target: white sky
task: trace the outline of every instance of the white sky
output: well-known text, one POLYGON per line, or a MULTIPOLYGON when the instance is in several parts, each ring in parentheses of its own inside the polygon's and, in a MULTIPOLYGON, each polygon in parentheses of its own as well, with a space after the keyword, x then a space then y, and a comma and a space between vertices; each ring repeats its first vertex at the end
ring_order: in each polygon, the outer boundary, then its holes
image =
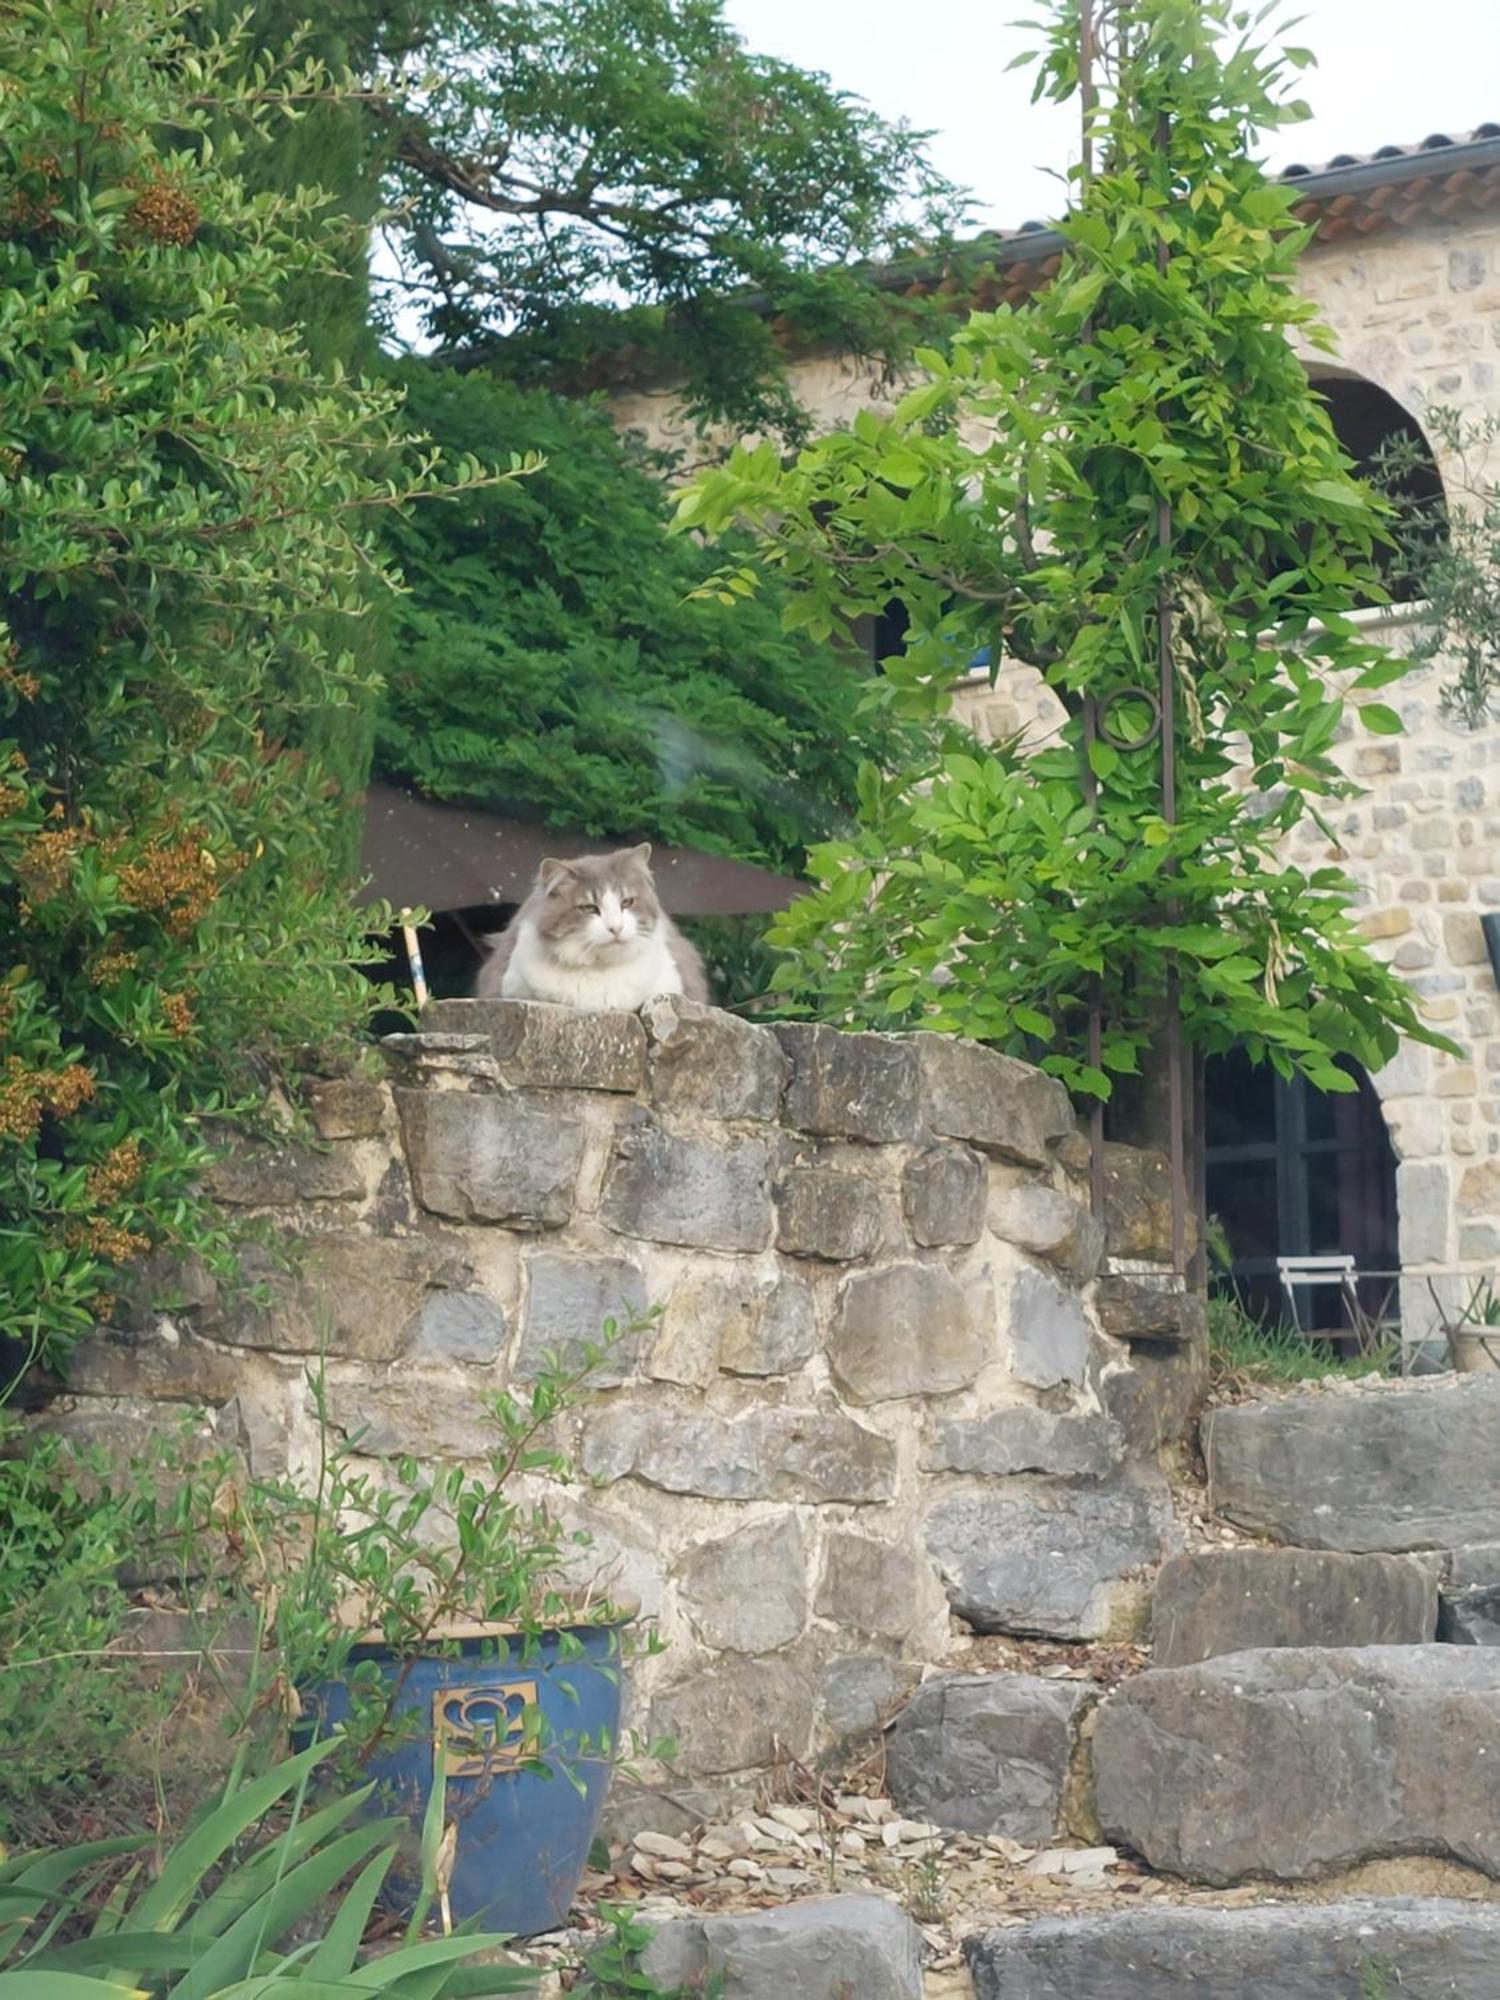
MULTIPOLYGON (((827 73, 838 87, 864 98, 882 114, 934 132, 933 155, 941 170, 976 193, 978 224, 1013 228, 1028 219, 1047 220, 1059 207, 1058 185, 1044 170, 1064 170, 1076 153, 1076 108, 1030 105, 1031 71, 1007 72, 1009 60, 1036 41, 1035 34, 1007 24, 1028 11, 1024 0, 728 0, 727 15, 752 48, 827 73)), ((1312 107, 1313 119, 1270 134, 1269 163, 1319 165, 1339 152, 1367 153, 1386 143, 1412 143, 1436 131, 1460 132, 1500 118, 1500 0, 1305 0, 1286 9, 1296 26, 1286 39, 1315 51, 1319 67, 1301 73, 1299 91, 1312 107)))

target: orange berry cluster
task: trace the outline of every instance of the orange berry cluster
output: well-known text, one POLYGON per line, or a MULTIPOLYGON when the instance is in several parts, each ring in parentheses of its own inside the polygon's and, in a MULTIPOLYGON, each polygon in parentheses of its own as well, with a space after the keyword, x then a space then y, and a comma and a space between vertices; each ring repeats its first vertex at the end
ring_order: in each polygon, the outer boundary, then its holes
POLYGON ((127 224, 133 232, 160 245, 184 248, 194 241, 202 222, 202 213, 197 203, 177 184, 165 178, 147 183, 127 213, 127 224))
POLYGON ((26 1141, 36 1136, 44 1110, 65 1119, 94 1096, 94 1076, 83 1066, 76 1063, 56 1073, 28 1070, 19 1056, 13 1055, 7 1059, 0 1077, 0 1136, 26 1141))

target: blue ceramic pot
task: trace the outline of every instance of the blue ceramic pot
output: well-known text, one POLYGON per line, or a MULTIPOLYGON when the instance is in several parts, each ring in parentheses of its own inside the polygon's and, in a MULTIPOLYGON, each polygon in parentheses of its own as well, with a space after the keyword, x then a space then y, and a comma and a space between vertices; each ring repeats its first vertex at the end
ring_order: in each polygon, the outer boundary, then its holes
MULTIPOLYGON (((377 1783, 370 1810, 405 1814, 420 1829, 439 1759, 446 1772, 445 1817, 459 1826, 449 1894, 453 1920, 525 1937, 562 1924, 580 1883, 610 1784, 613 1764, 598 1746, 617 1743, 621 1696, 619 1627, 590 1625, 533 1636, 463 1638, 452 1658, 420 1658, 411 1664, 393 1712, 393 1743, 367 1760, 364 1769, 377 1783), (541 1712, 546 1772, 520 1768, 521 1716, 530 1707, 541 1712)), ((349 1689, 341 1682, 322 1682, 302 1689, 305 1717, 298 1735, 315 1736, 337 1727, 350 1716, 349 1689)), ((369 1643, 354 1647, 349 1662, 374 1661, 394 1680, 400 1664, 387 1648, 369 1643)), ((388 1880, 394 1901, 411 1906, 420 1882, 397 1864, 388 1880)))

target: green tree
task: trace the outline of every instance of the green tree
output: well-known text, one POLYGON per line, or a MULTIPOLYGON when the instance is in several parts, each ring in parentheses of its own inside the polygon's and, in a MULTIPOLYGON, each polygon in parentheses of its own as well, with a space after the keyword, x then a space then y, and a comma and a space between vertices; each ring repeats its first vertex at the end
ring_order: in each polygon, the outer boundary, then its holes
POLYGON ((396 434, 397 392, 318 372, 280 309, 284 286, 319 265, 307 222, 321 196, 248 191, 244 176, 278 122, 327 95, 317 68, 286 72, 231 41, 207 40, 188 0, 23 0, 0 13, 0 334, 6 353, 0 433, 0 1327, 26 1351, 54 1360, 107 1310, 122 1267, 156 1243, 218 1242, 202 1206, 203 1120, 235 1113, 295 1047, 344 1035, 361 1019, 370 991, 353 969, 362 938, 332 862, 348 811, 306 738, 309 717, 358 716, 369 682, 354 656, 329 644, 329 612, 359 616, 381 564, 373 517, 429 485, 430 461, 396 434))
POLYGON ((464 503, 388 516, 388 545, 406 580, 380 726, 377 766, 437 799, 460 800, 606 839, 650 835, 799 871, 806 847, 852 821, 860 759, 899 764, 911 756, 921 732, 860 709, 867 674, 850 649, 782 632, 778 593, 756 600, 692 596, 713 565, 702 551, 665 533, 666 503, 658 471, 623 440, 596 404, 415 364, 402 371, 413 419, 435 438, 502 470, 517 450, 545 456, 545 469, 523 482, 474 493, 464 503))
MULTIPOLYGON (((1346 719, 1379 733, 1400 729, 1395 711, 1370 697, 1407 670, 1349 622, 1351 602, 1381 596, 1370 557, 1385 528, 1379 506, 1355 480, 1287 337, 1324 338, 1292 281, 1305 234, 1250 155, 1255 132, 1295 115, 1283 85, 1306 52, 1257 49, 1250 17, 1217 0, 1143 0, 1111 13, 1090 135, 1099 171, 1080 180, 1058 277, 1029 307, 974 316, 946 358, 933 352, 894 412, 807 447, 788 469, 768 446, 742 453, 687 493, 678 519, 697 530, 751 523, 767 565, 799 591, 792 622, 816 635, 896 598, 911 620, 905 656, 887 663, 885 693, 918 714, 943 703, 953 670, 983 645, 1039 668, 1068 710, 1062 743, 1033 756, 976 747, 892 776, 864 773, 861 834, 814 857, 821 890, 779 920, 783 987, 807 1006, 889 1027, 922 1022, 1036 1052, 1073 1087, 1104 1095, 1153 1042, 1174 973, 1189 1038, 1203 1052, 1235 1045, 1332 1091, 1351 1087, 1336 1054, 1379 1067, 1405 1033, 1428 1039, 1408 988, 1364 949, 1349 913, 1354 889, 1336 865, 1305 872, 1283 858, 1290 829, 1352 790, 1329 753, 1346 719), (1163 743, 1152 738, 1160 616, 1170 619, 1176 812, 1163 809, 1163 743), (1110 1023, 1098 1063, 1088 1060, 1081 1024, 1093 989, 1110 1023)), ((1076 5, 1048 8, 1037 93, 1063 100, 1078 91, 1076 5)))

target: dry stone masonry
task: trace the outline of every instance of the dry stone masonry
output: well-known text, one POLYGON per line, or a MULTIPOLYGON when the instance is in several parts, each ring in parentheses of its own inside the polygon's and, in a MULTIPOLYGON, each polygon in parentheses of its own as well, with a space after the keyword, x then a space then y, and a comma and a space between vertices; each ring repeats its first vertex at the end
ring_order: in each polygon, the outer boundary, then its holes
MULTIPOLYGON (((670 1644, 633 1676, 638 1722, 682 1745, 670 1796, 711 1805, 740 1796, 765 1767, 881 1725, 949 1644, 953 1613, 975 1629, 1083 1640, 1122 1629, 1141 1613, 1151 1568, 1178 1545, 1157 1448, 1186 1429, 1204 1376, 1198 1313, 1161 1271, 1166 1215, 1154 1160, 1112 1150, 1108 1231, 1133 1276, 1101 1329, 1107 1229, 1088 1212, 1085 1154, 1066 1095, 1052 1079, 981 1047, 930 1035, 845 1034, 817 1025, 763 1027, 681 1000, 603 1016, 518 1002, 435 1002, 416 1033, 389 1038, 387 1076, 314 1083, 308 1105, 319 1142, 241 1146, 219 1173, 222 1197, 275 1222, 300 1252, 292 1274, 266 1268, 267 1301, 226 1300, 190 1272, 183 1304, 149 1307, 79 1357, 80 1422, 100 1395, 118 1415, 150 1415, 149 1400, 202 1401, 257 1468, 298 1470, 315 1450, 306 1371, 324 1353, 332 1421, 368 1453, 470 1460, 484 1449, 483 1396, 596 1339, 605 1320, 661 1312, 611 1352, 573 1441, 588 1481, 564 1506, 596 1546, 579 1564, 639 1598, 670 1644)), ((1043 1687, 1005 1725, 1044 1760, 1065 1762, 1070 1691, 1043 1687)), ((1036 1800, 996 1814, 1055 1822, 1040 1778, 1036 1800)), ((666 1831, 683 1822, 680 1804, 646 1803, 666 1831)), ((974 1728, 1002 1727, 994 1702, 974 1728)))

